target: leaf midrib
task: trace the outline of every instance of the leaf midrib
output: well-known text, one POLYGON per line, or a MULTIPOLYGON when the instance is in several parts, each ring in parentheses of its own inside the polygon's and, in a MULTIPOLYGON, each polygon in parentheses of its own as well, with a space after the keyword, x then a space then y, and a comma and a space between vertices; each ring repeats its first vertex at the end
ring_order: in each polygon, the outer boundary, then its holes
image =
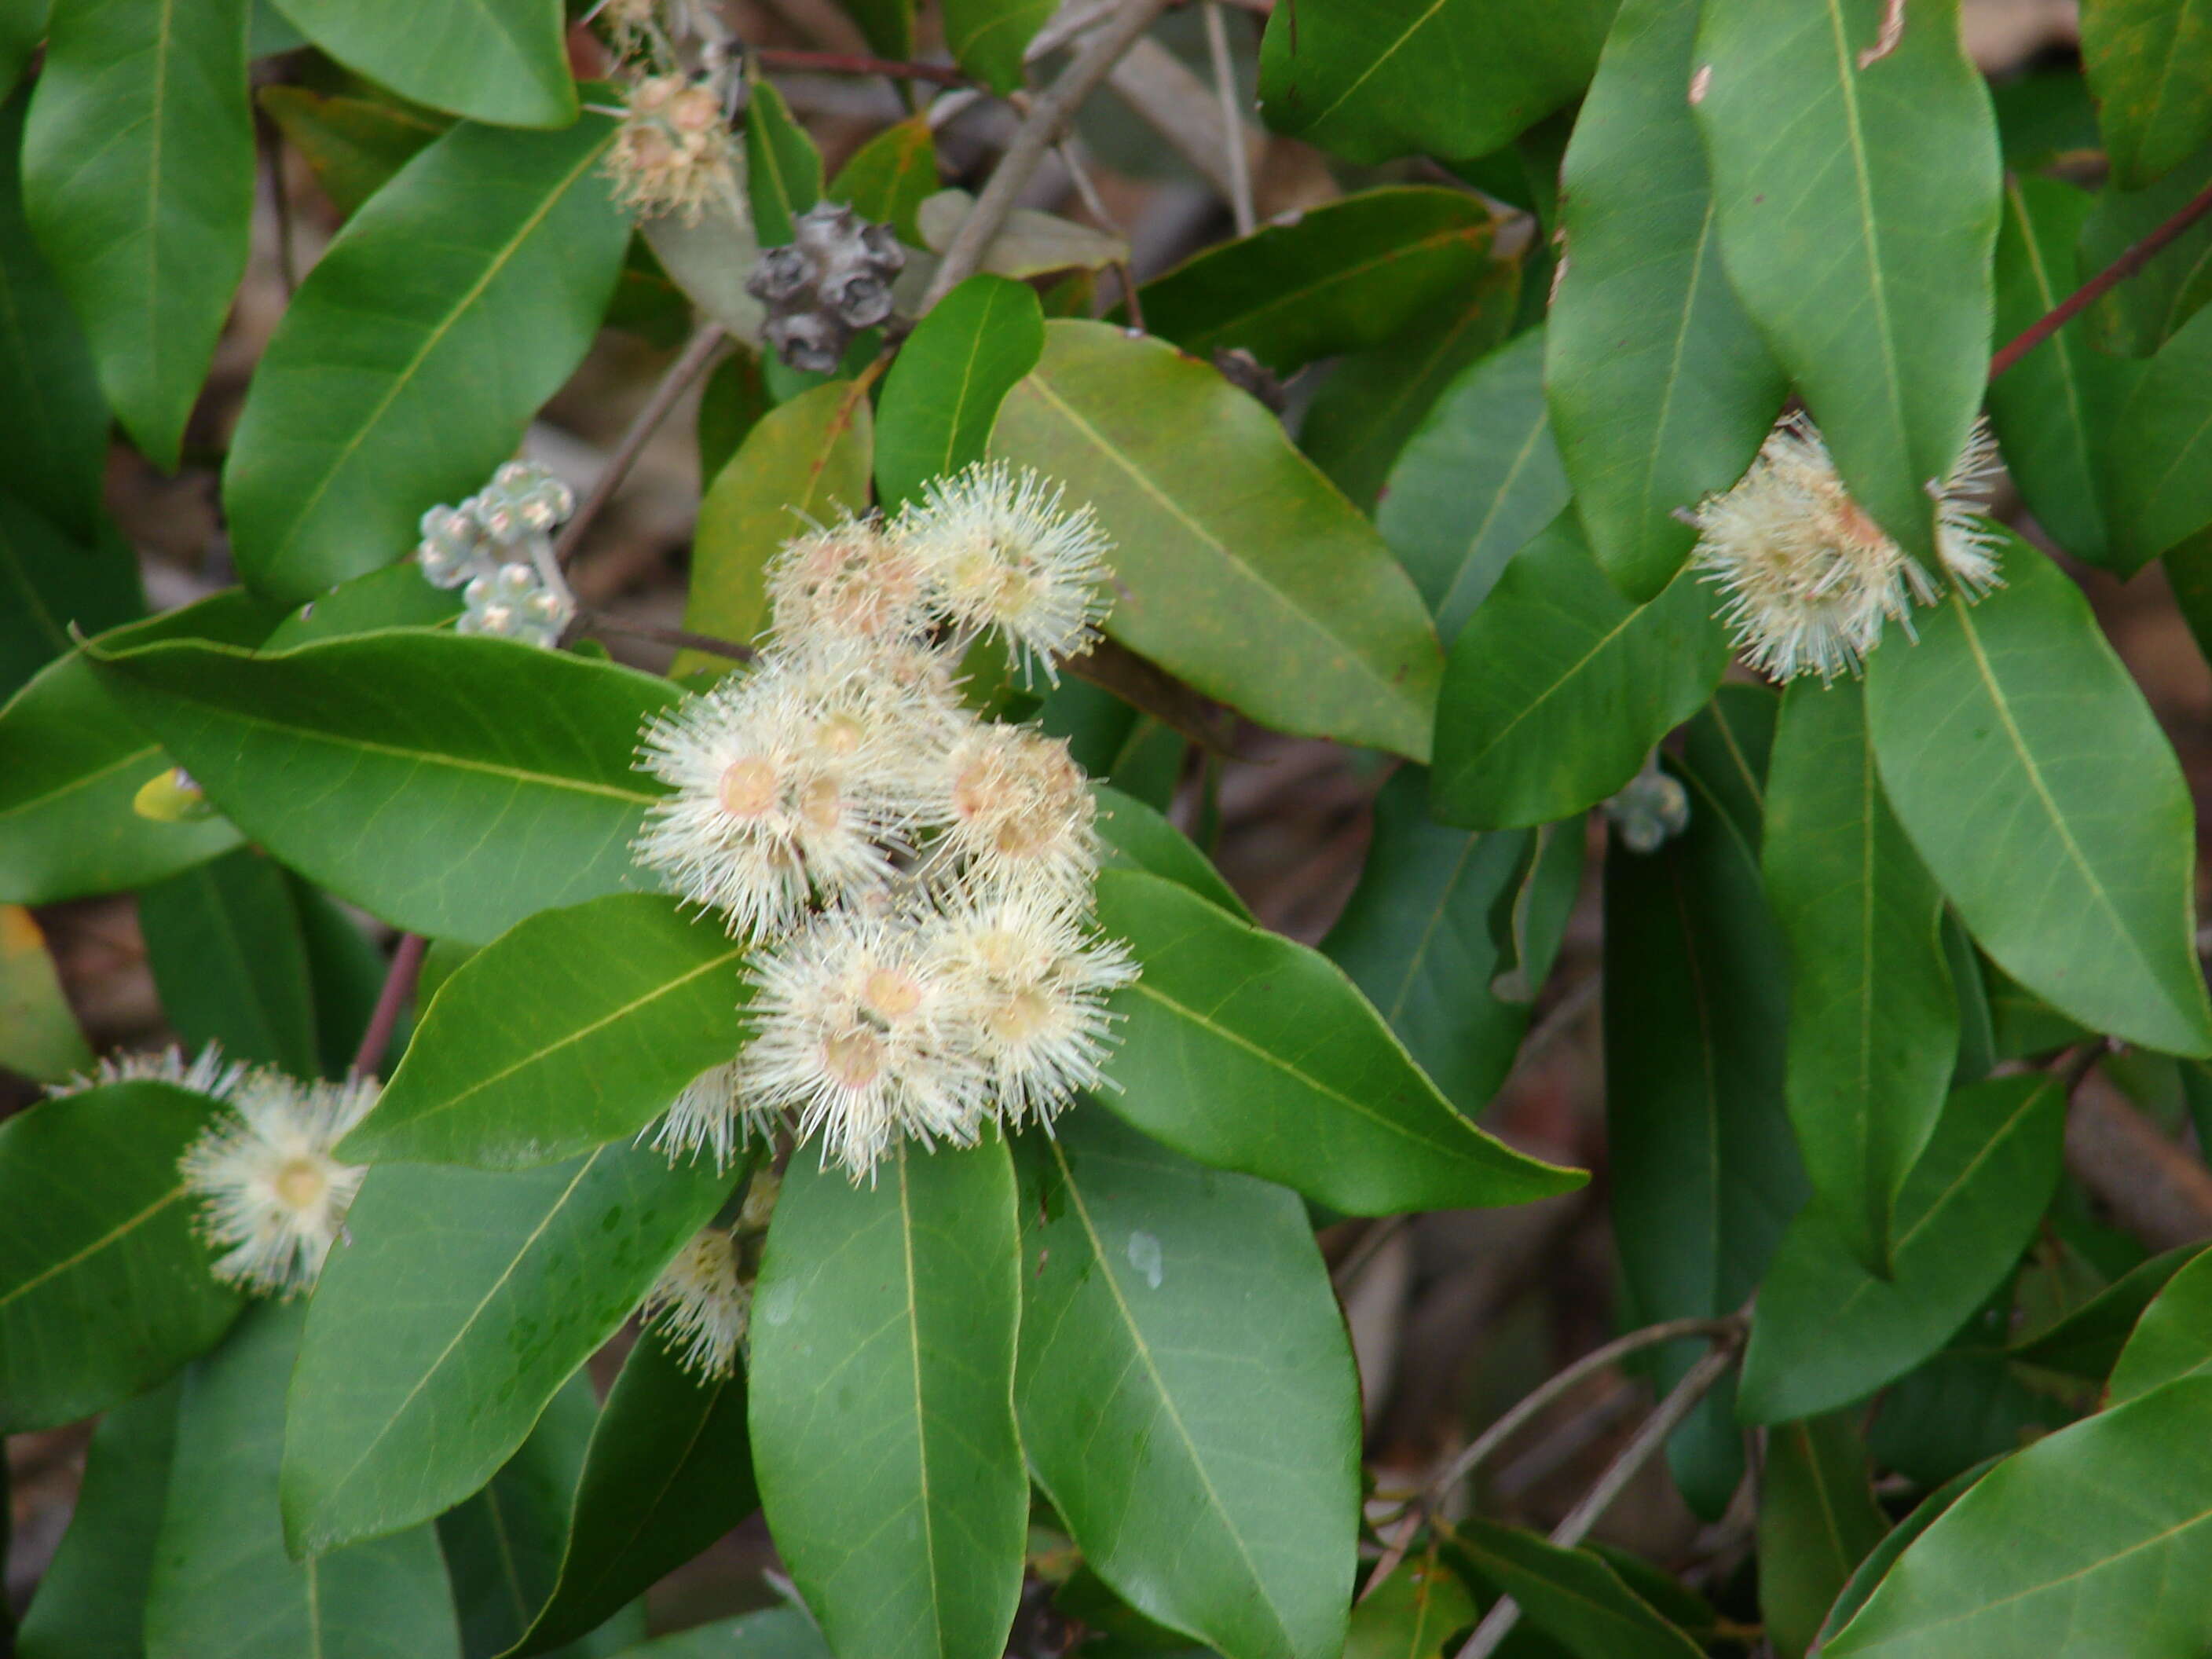
POLYGON ((38 1273, 0 1294, 0 1310, 4 1308, 57 1277, 83 1264, 137 1230, 150 1223, 160 1212, 182 1199, 188 1189, 181 1182, 149 1205, 67 1256, 52 1263, 38 1273))
POLYGON ((1476 221, 1428 232, 1346 265, 1336 267, 1313 281, 1282 290, 1266 300, 1195 333, 1190 349, 1198 352, 1221 342, 1237 331, 1254 328, 1259 320, 1284 309, 1297 309, 1332 289, 1353 282, 1410 257, 1442 251, 1456 243, 1475 243, 1489 230, 1486 222, 1476 221))

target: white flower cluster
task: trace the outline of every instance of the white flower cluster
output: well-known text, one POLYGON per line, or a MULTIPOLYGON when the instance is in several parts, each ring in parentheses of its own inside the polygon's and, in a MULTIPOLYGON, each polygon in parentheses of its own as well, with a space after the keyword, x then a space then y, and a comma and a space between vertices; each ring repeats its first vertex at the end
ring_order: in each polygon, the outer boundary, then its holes
POLYGON ((300 1082, 274 1069, 227 1060, 211 1042, 188 1065, 178 1050, 102 1060, 94 1073, 49 1091, 57 1097, 114 1083, 143 1080, 165 1082, 220 1102, 223 1110, 181 1157, 179 1175, 201 1202, 200 1231, 222 1253, 212 1266, 216 1277, 258 1294, 289 1297, 314 1285, 366 1170, 336 1160, 330 1150, 367 1113, 379 1094, 375 1080, 300 1082))
POLYGON ((642 219, 678 214, 686 224, 696 225, 708 205, 720 199, 744 218, 739 195, 740 148, 726 118, 723 100, 711 83, 697 82, 678 73, 656 73, 639 78, 627 91, 623 119, 609 152, 607 169, 617 199, 642 219))
POLYGON ((438 588, 462 588, 465 612, 456 625, 458 632, 512 638, 550 648, 575 614, 575 603, 554 560, 551 533, 575 509, 573 491, 542 466, 513 460, 501 465, 484 489, 455 507, 435 506, 423 515, 416 558, 423 577, 438 588))
MULTIPOLYGON (((1777 425, 1744 477, 1727 491, 1707 496, 1686 518, 1701 533, 1692 560, 1727 597, 1723 611, 1748 664, 1783 679, 1815 672, 1826 681, 1840 672, 1854 673, 1880 640, 1886 621, 1895 621, 1911 636, 1911 605, 1935 603, 1940 592, 1931 574, 1893 541, 1848 495, 1819 432, 1807 417, 1793 413, 1777 425)), ((1996 538, 1975 514, 1996 460, 1988 427, 1978 423, 1957 465, 1936 491, 1936 550, 1942 570, 1968 597, 1978 597, 1999 582, 1991 549, 1996 538)))
POLYGON ((1091 928, 1098 849, 1094 800, 1065 744, 1028 727, 986 723, 961 702, 955 666, 980 636, 996 635, 1014 666, 1045 670, 1095 643, 1109 545, 1088 507, 1072 510, 1036 476, 990 463, 939 483, 889 526, 851 519, 792 542, 769 573, 775 627, 757 667, 658 717, 646 730, 640 763, 674 788, 649 814, 635 850, 682 896, 724 913, 730 928, 764 946, 750 967, 752 1040, 739 1057, 695 1081, 662 1124, 661 1145, 730 1158, 749 1118, 789 1112, 858 1178, 900 1137, 971 1144, 986 1121, 1048 1121, 1079 1091, 1100 1083, 1109 1027, 1104 997, 1135 975, 1125 950, 1091 928))
POLYGON ((694 1236, 658 1278, 639 1310, 643 1322, 658 1328, 684 1368, 707 1378, 733 1375, 739 1350, 747 1334, 758 1255, 780 1188, 780 1177, 763 1168, 750 1179, 738 1217, 730 1227, 708 1226, 694 1236))

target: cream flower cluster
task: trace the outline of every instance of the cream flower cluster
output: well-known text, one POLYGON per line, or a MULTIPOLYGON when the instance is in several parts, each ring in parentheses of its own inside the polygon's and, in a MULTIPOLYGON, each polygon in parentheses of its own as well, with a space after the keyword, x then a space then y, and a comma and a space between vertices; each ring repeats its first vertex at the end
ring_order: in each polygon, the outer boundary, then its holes
POLYGON ((1124 949, 1091 928, 1092 882, 1100 856, 1093 797, 1065 744, 1030 727, 987 723, 963 704, 956 667, 979 638, 996 638, 1013 667, 1045 672, 1095 643, 1109 545, 1088 507, 1073 509, 1035 475, 989 463, 937 483, 890 525, 850 519, 790 543, 768 574, 775 626, 757 666, 659 716, 645 731, 640 763, 673 789, 649 814, 635 851, 681 896, 722 912, 732 932, 757 940, 747 1015, 755 1036, 741 1055, 696 1080, 661 1124, 661 1145, 730 1158, 749 1120, 786 1114, 858 1178, 899 1139, 971 1144, 987 1121, 1048 1121, 1079 1091, 1099 1084, 1110 1029, 1104 998, 1135 975, 1124 949))
POLYGON ((757 1260, 778 1194, 780 1177, 763 1168, 750 1177, 738 1217, 729 1227, 708 1226, 694 1236, 659 1275, 639 1310, 643 1322, 657 1329, 685 1369, 707 1378, 732 1376, 748 1330, 757 1260))
MULTIPOLYGON (((1700 532, 1692 561, 1726 597, 1723 611, 1749 665, 1785 680, 1804 673, 1856 673, 1890 620, 1911 635, 1911 605, 1935 603, 1939 586, 1920 562, 1904 551, 1849 495, 1817 428, 1801 414, 1780 421, 1743 478, 1684 515, 1700 532)), ((1960 461, 1936 491, 1936 550, 1942 573, 1970 597, 1978 597, 2000 581, 1991 552, 1996 538, 1976 515, 1996 459, 1987 426, 1978 424, 1960 461)))
POLYGON ((366 1171, 335 1159, 330 1150, 368 1111, 379 1094, 375 1080, 301 1082, 272 1068, 226 1060, 212 1042, 188 1064, 178 1050, 103 1060, 94 1072, 50 1091, 58 1097, 115 1083, 149 1079, 171 1084, 221 1103, 221 1112, 179 1159, 179 1175, 200 1202, 199 1228, 221 1254, 211 1268, 217 1278, 255 1293, 287 1298, 314 1285, 366 1171))
POLYGON ((741 153, 715 88, 678 73, 656 73, 639 78, 627 91, 623 119, 608 153, 607 170, 617 198, 642 219, 677 214, 687 224, 697 224, 708 205, 720 200, 738 210, 741 153))

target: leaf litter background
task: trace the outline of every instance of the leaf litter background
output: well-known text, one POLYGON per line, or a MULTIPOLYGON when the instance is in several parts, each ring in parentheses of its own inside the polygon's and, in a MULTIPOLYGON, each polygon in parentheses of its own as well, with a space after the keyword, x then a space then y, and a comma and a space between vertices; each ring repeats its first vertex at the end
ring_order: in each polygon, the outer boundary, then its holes
MULTIPOLYGON (((1344 1224, 1322 1235, 1362 1370, 1369 1462, 1384 1485, 1425 1470, 1546 1376, 1615 1331, 1616 1268, 1607 1232, 1597 991, 1601 861, 1595 837, 1572 918, 1514 1071, 1485 1116, 1488 1126, 1537 1155, 1592 1167, 1599 1177, 1585 1191, 1522 1207, 1344 1224)), ((284 304, 277 228, 288 220, 295 263, 302 270, 330 238, 337 217, 296 152, 287 151, 282 180, 262 172, 251 265, 185 441, 185 471, 166 479, 121 445, 111 453, 106 499, 140 555, 154 609, 189 602, 232 580, 207 459, 228 438, 246 382, 284 304)), ((1386 769, 1334 744, 1260 734, 1220 780, 1218 865, 1265 925, 1310 943, 1327 933, 1359 877, 1386 769)), ((689 408, 665 424, 587 543, 572 574, 585 605, 663 625, 682 620, 686 552, 700 485, 689 408)), ((1131 242, 1140 281, 1232 234, 1219 190, 1120 97, 1099 98, 1081 128, 1100 197, 1131 242)), ((2069 563, 2179 751, 2199 805, 2200 867, 2212 791, 2212 676, 2156 571, 2130 586, 2069 563)), ((169 1041, 129 897, 0 914, 0 950, 33 921, 52 949, 73 1013, 98 1051, 169 1041)), ((1486 1490, 1497 1517, 1550 1527, 1634 1425, 1644 1390, 1606 1373, 1561 1402, 1497 1466, 1486 1490)), ((2212 1234, 2212 1175, 2179 1159, 2164 1189, 2147 1195, 2132 1182, 2153 1118, 2098 1079, 2069 1128, 2069 1162, 2093 1194, 2166 1245, 2212 1234)), ((586 487, 678 345, 610 331, 529 433, 527 452, 586 487)), ((10 1439, 5 1595, 19 1614, 65 1528, 81 1480, 88 1425, 10 1439)), ((1747 1514, 1699 1523, 1655 1462, 1611 1512, 1598 1534, 1702 1582, 1725 1575, 1753 1545, 1747 1514)), ((653 1592, 653 1627, 680 1627, 758 1603, 774 1553, 757 1515, 653 1592)), ((1966 44, 1982 69, 1993 74, 2071 54, 2078 24, 2069 0, 1964 0, 1966 44)), ((900 112, 882 82, 781 75, 777 82, 835 167, 900 112)), ((732 9, 741 37, 758 45, 864 52, 858 29, 831 0, 763 0, 732 9)), ((1260 219, 1317 205, 1340 192, 1317 151, 1254 127, 1255 191, 1260 219)), ((963 118, 939 136, 950 173, 988 160, 1003 108, 963 118)), ((1048 162, 1023 204, 1091 222, 1065 171, 1048 162)), ((1171 18, 1160 32, 1194 65, 1205 61, 1195 15, 1171 18)), ((0 1117, 30 1103, 34 1089, 0 1070, 0 1117)), ((1176 821, 1201 833, 1194 778, 1177 787, 1176 821)), ((628 1346, 627 1334, 590 1367, 603 1394, 628 1346)), ((1411 167, 1371 172, 1359 184, 1441 182, 1411 167)), ((1997 511, 2033 538, 2037 531, 2008 489, 1997 511)), ((665 668, 668 653, 645 646, 617 653, 647 668, 665 668)), ((1257 19, 1232 30, 1249 72, 1257 19)), ((1320 376, 1292 381, 1293 413, 1320 376)), ((1052 1640, 1021 1619, 1015 1642, 1052 1640)), ((939 20, 923 8, 924 44, 939 20)))

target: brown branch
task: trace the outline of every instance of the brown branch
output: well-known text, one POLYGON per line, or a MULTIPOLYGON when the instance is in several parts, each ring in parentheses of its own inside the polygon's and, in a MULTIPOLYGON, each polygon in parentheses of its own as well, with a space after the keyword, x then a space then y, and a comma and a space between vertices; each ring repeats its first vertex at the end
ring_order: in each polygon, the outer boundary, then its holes
POLYGON ((898 79, 923 81, 947 86, 983 88, 987 84, 952 65, 819 51, 763 47, 752 47, 750 54, 763 69, 836 74, 878 75, 898 79))
POLYGON ((1994 380, 2119 283, 2130 276, 2209 212, 2212 212, 2212 186, 2208 186, 2179 210, 2122 253, 2116 260, 1996 353, 1991 361, 1988 376, 1994 380))
POLYGON ((623 435, 592 489, 555 542, 553 555, 556 564, 565 567, 596 518, 621 486, 647 441, 685 391, 709 368, 727 338, 722 325, 710 322, 701 327, 666 372, 623 435))
POLYGON ((2106 1080, 2093 1078, 2075 1091, 2066 1125, 2065 1150, 2069 1167, 2083 1185, 2126 1231, 2155 1252, 2212 1237, 2212 1170, 2172 1139, 2106 1080))
POLYGON ((350 1078, 357 1079, 375 1073, 382 1063, 398 1023, 399 1013, 418 982, 427 942, 423 936, 411 933, 401 935, 370 1019, 348 1072, 350 1078))
POLYGON ((741 663, 750 663, 758 656, 756 648, 749 645, 684 629, 622 618, 602 611, 579 610, 574 627, 583 631, 642 639, 681 648, 697 650, 741 663))
POLYGON ((1208 750, 1231 758, 1250 758, 1240 744, 1235 712, 1206 696, 1109 638, 1102 638, 1091 652, 1061 665, 1068 672, 1111 693, 1208 750))

